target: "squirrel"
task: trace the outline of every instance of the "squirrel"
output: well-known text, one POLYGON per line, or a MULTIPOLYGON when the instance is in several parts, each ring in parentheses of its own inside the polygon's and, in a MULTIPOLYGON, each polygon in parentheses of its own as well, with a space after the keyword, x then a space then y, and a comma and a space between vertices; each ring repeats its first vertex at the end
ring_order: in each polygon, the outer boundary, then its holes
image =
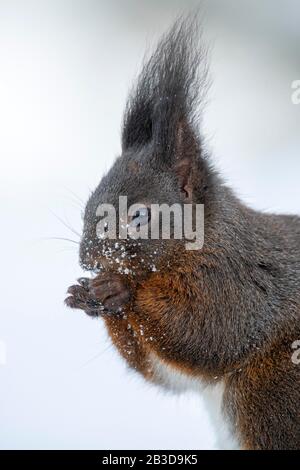
POLYGON ((83 277, 68 289, 67 306, 84 310, 89 316, 103 319, 112 341, 129 366, 149 381, 178 393, 190 388, 206 392, 211 400, 215 399, 218 413, 222 416, 227 442, 224 447, 255 450, 278 449, 300 449, 300 361, 293 361, 294 346, 300 339, 300 220, 299 216, 262 213, 252 209, 238 199, 213 166, 200 131, 201 106, 203 93, 207 86, 207 50, 202 44, 201 33, 195 19, 181 18, 161 38, 156 49, 144 65, 136 83, 130 92, 124 115, 122 131, 122 152, 88 200, 84 216, 84 225, 80 248, 80 265, 94 277, 83 277), (151 219, 151 204, 204 205, 204 244, 200 250, 186 250, 185 239, 131 239, 117 240, 98 235, 98 204, 118 205, 119 197, 126 195, 130 204, 148 208, 146 212, 138 209, 129 220, 140 226, 151 219))

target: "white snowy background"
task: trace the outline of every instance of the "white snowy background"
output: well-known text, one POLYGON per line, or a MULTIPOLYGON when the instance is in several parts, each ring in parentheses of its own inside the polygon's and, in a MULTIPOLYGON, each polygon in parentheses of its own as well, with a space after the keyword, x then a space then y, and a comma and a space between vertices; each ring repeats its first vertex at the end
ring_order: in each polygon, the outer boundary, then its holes
MULTIPOLYGON (((176 397, 164 394, 128 371, 109 343, 101 321, 92 321, 81 312, 68 310, 63 303, 67 287, 82 273, 78 266, 77 245, 62 241, 46 240, 51 237, 79 238, 60 223, 60 218, 80 233, 82 208, 87 196, 120 151, 120 124, 127 91, 138 70, 144 51, 172 21, 177 14, 200 2, 181 0, 164 1, 118 0, 46 0, 33 1, 0 0, 0 186, 1 224, 0 245, 1 259, 0 368, 0 448, 159 449, 215 449, 215 438, 201 397, 189 396, 176 397)), ((266 210, 300 213, 300 107, 291 103, 291 83, 300 78, 300 4, 298 0, 210 0, 203 3, 205 37, 212 46, 212 87, 204 121, 205 132, 216 163, 242 198, 254 207, 266 210)))

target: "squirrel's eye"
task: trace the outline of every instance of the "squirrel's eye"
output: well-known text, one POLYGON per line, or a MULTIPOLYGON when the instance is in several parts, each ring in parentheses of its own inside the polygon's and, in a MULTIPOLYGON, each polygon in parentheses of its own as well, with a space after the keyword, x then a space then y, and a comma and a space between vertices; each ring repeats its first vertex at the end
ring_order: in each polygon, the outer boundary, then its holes
POLYGON ((151 219, 151 213, 150 208, 143 207, 136 211, 132 217, 131 224, 137 227, 140 226, 148 224, 148 223, 151 219))

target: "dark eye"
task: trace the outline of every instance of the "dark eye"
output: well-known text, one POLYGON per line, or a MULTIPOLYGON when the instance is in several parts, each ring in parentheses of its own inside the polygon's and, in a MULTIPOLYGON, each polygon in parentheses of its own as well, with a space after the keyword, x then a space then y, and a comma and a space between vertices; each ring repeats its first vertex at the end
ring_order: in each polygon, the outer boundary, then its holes
POLYGON ((134 215, 132 216, 131 225, 138 227, 141 226, 148 224, 151 219, 151 212, 150 208, 143 207, 136 211, 134 215))

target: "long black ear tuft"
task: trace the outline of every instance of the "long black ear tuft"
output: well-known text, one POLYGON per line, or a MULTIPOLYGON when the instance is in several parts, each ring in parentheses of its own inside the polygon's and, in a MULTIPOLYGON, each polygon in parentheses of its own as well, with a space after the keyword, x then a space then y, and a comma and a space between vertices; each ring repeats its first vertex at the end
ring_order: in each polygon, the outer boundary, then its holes
POLYGON ((191 161, 201 150, 201 140, 198 133, 199 121, 199 106, 203 101, 208 86, 207 73, 207 49, 200 45, 201 35, 198 18, 190 16, 184 19, 178 19, 168 33, 162 37, 155 52, 145 64, 137 82, 129 97, 125 112, 122 139, 123 151, 132 148, 139 148, 152 142, 154 154, 167 164, 178 164, 179 172, 183 179, 188 177, 183 174, 191 166, 191 161))

